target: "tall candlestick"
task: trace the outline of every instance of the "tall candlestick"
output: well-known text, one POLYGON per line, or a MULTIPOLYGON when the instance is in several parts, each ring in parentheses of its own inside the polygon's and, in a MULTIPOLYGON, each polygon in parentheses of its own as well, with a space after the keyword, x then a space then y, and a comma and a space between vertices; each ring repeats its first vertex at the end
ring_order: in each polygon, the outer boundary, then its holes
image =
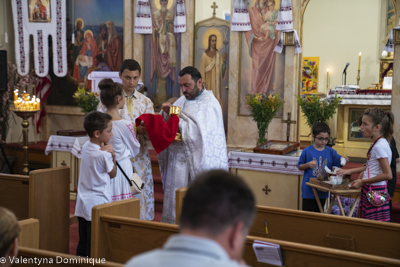
POLYGON ((361 51, 359 54, 359 61, 358 66, 358 70, 360 70, 361 56, 361 51))
POLYGON ((329 89, 329 67, 327 70, 327 89, 329 89))

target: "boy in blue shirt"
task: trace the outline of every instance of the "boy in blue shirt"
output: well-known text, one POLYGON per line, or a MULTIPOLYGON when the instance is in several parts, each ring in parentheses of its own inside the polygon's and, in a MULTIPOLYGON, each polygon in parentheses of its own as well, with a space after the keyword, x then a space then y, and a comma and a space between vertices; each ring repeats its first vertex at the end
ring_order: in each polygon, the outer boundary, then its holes
MULTIPOLYGON (((329 142, 330 133, 330 129, 328 125, 324 123, 318 123, 313 126, 312 131, 315 144, 304 149, 299 159, 298 166, 298 170, 304 170, 302 185, 302 210, 307 211, 319 212, 318 205, 311 187, 305 184, 310 181, 310 177, 326 177, 327 175, 325 169, 326 165, 330 170, 334 166, 340 166, 340 162, 341 156, 333 149, 325 145, 329 142)), ((317 191, 322 207, 325 205, 326 199, 328 196, 328 192, 317 191)), ((345 157, 347 161, 349 159, 345 157)))

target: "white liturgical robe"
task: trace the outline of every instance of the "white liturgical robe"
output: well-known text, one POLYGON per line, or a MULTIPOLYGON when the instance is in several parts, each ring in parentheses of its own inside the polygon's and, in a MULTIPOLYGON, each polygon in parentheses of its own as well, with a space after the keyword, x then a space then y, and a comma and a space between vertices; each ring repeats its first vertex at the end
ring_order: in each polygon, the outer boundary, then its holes
MULTIPOLYGON (((162 218, 162 222, 171 223, 175 223, 175 191, 179 188, 188 186, 189 182, 202 172, 213 169, 219 169, 228 170, 228 163, 225 134, 221 106, 211 91, 204 90, 193 100, 188 100, 182 95, 173 105, 181 107, 181 112, 179 124, 179 131, 182 135, 182 142, 174 142, 165 150, 158 155, 164 191, 164 198, 162 218)), ((161 111, 165 120, 169 120, 169 115, 161 111)))

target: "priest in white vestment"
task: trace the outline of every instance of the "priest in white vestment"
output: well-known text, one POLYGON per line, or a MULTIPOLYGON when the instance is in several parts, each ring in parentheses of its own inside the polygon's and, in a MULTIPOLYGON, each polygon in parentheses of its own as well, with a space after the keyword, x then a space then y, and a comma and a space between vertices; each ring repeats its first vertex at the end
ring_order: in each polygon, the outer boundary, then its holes
MULTIPOLYGON (((219 169, 228 170, 228 163, 225 134, 221 107, 213 92, 204 89, 200 72, 195 67, 185 67, 179 74, 179 84, 183 94, 173 105, 181 108, 181 112, 178 131, 182 136, 182 142, 174 142, 165 150, 158 155, 164 191, 164 198, 162 218, 162 222, 171 223, 175 223, 175 192, 178 188, 187 187, 190 182, 202 172, 213 169, 219 169)), ((166 121, 170 118, 169 109, 173 104, 167 102, 162 105, 162 109, 161 113, 166 121)))

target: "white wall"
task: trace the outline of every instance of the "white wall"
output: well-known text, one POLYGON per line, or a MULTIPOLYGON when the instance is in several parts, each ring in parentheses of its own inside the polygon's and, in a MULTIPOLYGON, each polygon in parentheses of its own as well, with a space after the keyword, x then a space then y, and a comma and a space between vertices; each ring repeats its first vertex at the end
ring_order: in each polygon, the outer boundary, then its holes
POLYGON ((362 51, 360 82, 360 87, 364 88, 372 86, 371 83, 379 83, 379 65, 381 53, 380 48, 380 30, 381 20, 386 19, 381 17, 381 1, 373 0, 311 0, 308 5, 305 12, 304 19, 303 57, 319 57, 320 68, 319 77, 319 92, 326 92, 326 72, 329 67, 330 89, 342 84, 342 72, 347 62, 351 63, 347 71, 347 84, 356 84, 357 71, 358 67, 358 54, 362 51))
POLYGON ((195 23, 209 18, 212 17, 213 10, 211 7, 215 1, 218 7, 216 10, 216 17, 223 19, 224 19, 223 14, 223 10, 231 11, 231 0, 196 0, 195 11, 195 23))

